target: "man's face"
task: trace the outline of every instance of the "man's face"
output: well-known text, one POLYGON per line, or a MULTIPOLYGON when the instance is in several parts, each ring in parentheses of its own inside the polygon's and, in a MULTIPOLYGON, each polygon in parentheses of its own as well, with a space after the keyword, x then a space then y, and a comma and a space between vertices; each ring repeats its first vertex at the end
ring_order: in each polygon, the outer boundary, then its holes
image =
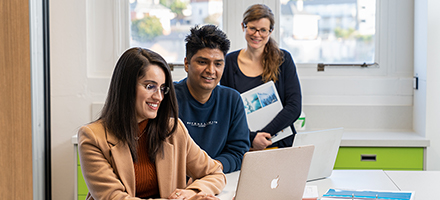
POLYGON ((199 93, 209 93, 216 87, 220 80, 224 69, 224 55, 221 50, 217 49, 204 48, 195 53, 189 62, 185 57, 185 70, 188 74, 187 84, 191 91, 199 93))

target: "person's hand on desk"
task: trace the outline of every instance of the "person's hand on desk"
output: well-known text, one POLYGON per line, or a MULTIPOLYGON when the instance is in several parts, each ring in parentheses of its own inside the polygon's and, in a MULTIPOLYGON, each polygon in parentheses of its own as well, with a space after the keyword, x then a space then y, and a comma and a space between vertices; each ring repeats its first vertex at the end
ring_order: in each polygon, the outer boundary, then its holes
POLYGON ((211 194, 208 194, 201 192, 188 199, 189 200, 220 200, 219 198, 211 194))
POLYGON ((258 132, 254 139, 252 143, 252 147, 251 150, 262 150, 266 148, 267 146, 272 145, 271 136, 269 133, 265 132, 258 132))
POLYGON ((181 189, 177 189, 167 198, 171 199, 175 199, 194 200, 221 200, 218 198, 211 194, 207 194, 203 192, 201 192, 197 193, 196 191, 192 190, 181 189))

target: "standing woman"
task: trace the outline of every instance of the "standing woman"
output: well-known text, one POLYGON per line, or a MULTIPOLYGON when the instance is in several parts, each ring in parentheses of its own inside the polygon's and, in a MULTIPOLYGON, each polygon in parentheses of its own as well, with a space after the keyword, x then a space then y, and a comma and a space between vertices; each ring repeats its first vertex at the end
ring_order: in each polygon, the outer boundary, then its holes
POLYGON ((178 110, 176 97, 169 66, 160 55, 150 50, 139 48, 130 48, 119 59, 114 70, 105 104, 99 119, 81 128, 78 133, 79 145, 79 153, 82 172, 89 191, 86 199, 140 199, 157 198, 180 199, 219 199, 213 195, 220 193, 224 187, 226 180, 219 163, 212 159, 194 143, 183 124, 178 118, 178 110), (188 185, 186 180, 188 175, 195 181, 188 185))
POLYGON ((246 48, 229 53, 225 59, 225 69, 220 84, 234 88, 241 93, 245 92, 253 88, 272 80, 274 82, 284 108, 277 114, 275 118, 262 129, 254 132, 250 132, 251 149, 260 150, 269 147, 291 147, 296 131, 293 126, 293 122, 301 115, 301 94, 300 85, 296 71, 296 67, 289 52, 278 47, 276 42, 271 37, 274 27, 275 22, 273 13, 269 7, 263 4, 256 4, 249 7, 243 15, 243 20, 241 24, 247 44, 246 48), (269 139, 275 134, 287 127, 291 127, 294 134, 284 139, 273 144, 269 139))

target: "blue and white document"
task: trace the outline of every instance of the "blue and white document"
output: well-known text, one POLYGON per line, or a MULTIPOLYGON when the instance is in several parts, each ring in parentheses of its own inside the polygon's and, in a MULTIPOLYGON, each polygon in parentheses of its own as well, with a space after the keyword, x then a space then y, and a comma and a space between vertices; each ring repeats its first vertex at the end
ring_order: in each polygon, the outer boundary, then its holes
MULTIPOLYGON (((248 125, 251 131, 256 131, 260 130, 266 126, 283 108, 282 104, 273 81, 268 82, 241 94, 246 112, 248 125)), ((271 140, 273 143, 278 141, 293 134, 293 132, 289 126, 272 136, 271 140)))

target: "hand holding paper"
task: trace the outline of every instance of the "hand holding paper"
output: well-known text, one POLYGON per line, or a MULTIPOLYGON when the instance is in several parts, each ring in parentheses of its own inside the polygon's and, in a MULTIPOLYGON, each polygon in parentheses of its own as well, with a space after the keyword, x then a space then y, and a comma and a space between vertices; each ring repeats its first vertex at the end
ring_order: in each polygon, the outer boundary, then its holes
POLYGON ((266 148, 268 146, 272 144, 271 137, 272 136, 268 133, 264 132, 258 132, 252 143, 253 150, 262 150, 266 148))

